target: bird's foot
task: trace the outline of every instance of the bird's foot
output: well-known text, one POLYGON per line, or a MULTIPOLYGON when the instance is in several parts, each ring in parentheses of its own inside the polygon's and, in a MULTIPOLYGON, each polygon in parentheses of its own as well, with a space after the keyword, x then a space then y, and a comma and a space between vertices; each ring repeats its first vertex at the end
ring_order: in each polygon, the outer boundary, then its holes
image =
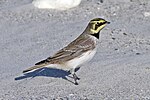
POLYGON ((73 77, 75 81, 75 85, 79 85, 78 84, 77 80, 80 80, 79 76, 78 78, 77 76, 74 72, 73 77))
POLYGON ((79 85, 76 81, 75 84, 75 85, 79 85))

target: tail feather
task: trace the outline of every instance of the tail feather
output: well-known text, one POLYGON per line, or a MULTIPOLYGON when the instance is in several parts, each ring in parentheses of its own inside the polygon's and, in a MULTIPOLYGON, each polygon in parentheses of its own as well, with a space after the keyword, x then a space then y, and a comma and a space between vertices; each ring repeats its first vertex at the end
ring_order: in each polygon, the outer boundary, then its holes
POLYGON ((25 70, 22 72, 24 73, 34 70, 41 68, 42 68, 46 65, 44 64, 40 65, 36 65, 25 70))

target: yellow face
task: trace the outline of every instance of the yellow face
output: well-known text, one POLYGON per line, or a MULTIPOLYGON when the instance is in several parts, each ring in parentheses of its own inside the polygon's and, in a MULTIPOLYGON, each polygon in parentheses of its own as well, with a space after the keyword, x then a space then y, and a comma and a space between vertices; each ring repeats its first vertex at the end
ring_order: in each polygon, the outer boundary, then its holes
POLYGON ((105 20, 101 18, 96 18, 90 21, 91 27, 90 32, 91 30, 92 34, 100 33, 98 32, 103 29, 106 25, 110 23, 111 22, 108 22, 105 20))

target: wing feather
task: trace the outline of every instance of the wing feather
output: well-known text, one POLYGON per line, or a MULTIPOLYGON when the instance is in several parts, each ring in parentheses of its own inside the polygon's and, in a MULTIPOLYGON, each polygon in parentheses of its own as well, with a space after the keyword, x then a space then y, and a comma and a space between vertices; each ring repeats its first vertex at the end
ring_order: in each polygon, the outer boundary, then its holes
POLYGON ((83 53, 87 51, 95 48, 95 42, 90 38, 88 37, 84 38, 86 37, 80 38, 82 37, 78 38, 62 49, 60 50, 55 54, 51 57, 48 57, 48 58, 37 63, 34 65, 39 65, 45 63, 55 64, 56 63, 63 63, 74 58, 79 56, 83 53))

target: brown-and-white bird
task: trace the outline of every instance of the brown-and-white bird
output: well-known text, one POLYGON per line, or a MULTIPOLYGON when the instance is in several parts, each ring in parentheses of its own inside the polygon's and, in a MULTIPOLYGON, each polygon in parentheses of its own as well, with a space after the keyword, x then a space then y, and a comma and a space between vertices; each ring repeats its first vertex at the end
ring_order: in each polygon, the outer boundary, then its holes
POLYGON ((70 71, 70 72, 73 76, 74 82, 75 80, 75 85, 78 85, 77 79, 78 81, 79 79, 75 73, 75 69, 81 67, 79 66, 86 62, 92 59, 96 52, 97 42, 99 38, 99 34, 102 29, 108 24, 111 23, 101 18, 96 18, 91 20, 83 33, 77 38, 65 47, 60 50, 52 56, 35 64, 34 66, 27 69, 23 71, 23 73, 35 70, 41 68, 45 67, 52 68, 61 69, 66 71, 70 71))

